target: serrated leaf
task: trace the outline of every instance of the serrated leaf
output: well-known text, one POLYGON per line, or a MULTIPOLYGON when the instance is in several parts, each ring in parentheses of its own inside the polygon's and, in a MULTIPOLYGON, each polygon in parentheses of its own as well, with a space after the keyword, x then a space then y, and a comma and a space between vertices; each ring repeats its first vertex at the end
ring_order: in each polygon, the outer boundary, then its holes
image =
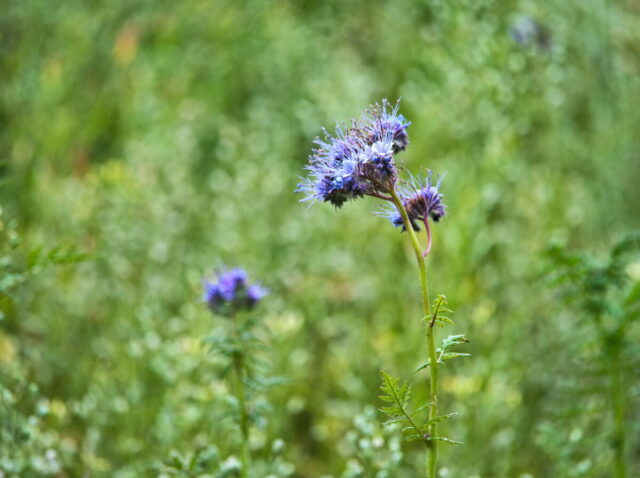
POLYGON ((389 416, 396 416, 400 411, 396 405, 392 405, 394 406, 384 407, 386 406, 380 407, 380 411, 389 416))
POLYGON ((416 373, 426 368, 431 364, 430 360, 426 360, 426 361, 419 365, 416 369, 416 373))
POLYGON ((458 412, 453 412, 448 414, 437 416, 427 422, 427 426, 432 424, 441 422, 459 414, 458 412))
POLYGON ((396 419, 391 419, 383 422, 382 425, 383 427, 388 426, 389 426, 400 423, 407 423, 407 420, 404 418, 398 418, 396 419))
POLYGON ((472 355, 468 353, 466 353, 447 352, 447 353, 442 354, 441 358, 440 358, 443 363, 446 360, 448 360, 459 357, 467 357, 472 355))
POLYGON ((432 405, 433 405, 433 402, 427 402, 418 408, 414 411, 413 416, 414 416, 423 411, 427 409, 432 405))
POLYGON ((443 327, 445 322, 450 323, 454 322, 448 317, 442 314, 448 313, 452 313, 451 309, 446 308, 447 301, 445 295, 439 295, 433 302, 433 313, 428 322, 430 327, 432 327, 436 324, 443 327))
POLYGON ((400 384, 399 379, 391 376, 382 371, 381 373, 383 382, 381 388, 383 395, 380 396, 380 399, 388 403, 395 404, 396 407, 388 407, 390 413, 396 408, 403 409, 410 397, 411 389, 407 383, 400 384))
POLYGON ((439 294, 433 301, 433 308, 442 308, 442 307, 446 306, 447 302, 446 296, 439 294))
POLYGON ((408 442, 416 441, 421 440, 425 440, 424 436, 416 434, 412 434, 414 435, 406 436, 405 435, 404 440, 408 442))
POLYGON ((416 436, 418 440, 422 437, 420 429, 413 421, 411 416, 407 410, 407 404, 410 398, 411 388, 406 382, 401 383, 399 379, 391 376, 381 370, 382 383, 380 388, 383 393, 380 397, 381 400, 391 404, 390 406, 383 406, 380 410, 390 418, 386 423, 404 423, 408 425, 402 429, 403 436, 409 434, 408 437, 416 436))
POLYGON ((461 344, 467 343, 471 342, 462 334, 460 335, 451 335, 443 339, 441 345, 441 349, 445 350, 450 347, 461 344))
POLYGON ((451 335, 442 340, 441 347, 437 348, 438 358, 438 363, 443 363, 448 360, 458 357, 470 356, 470 354, 454 352, 447 352, 447 349, 456 345, 464 344, 470 341, 463 335, 451 335))

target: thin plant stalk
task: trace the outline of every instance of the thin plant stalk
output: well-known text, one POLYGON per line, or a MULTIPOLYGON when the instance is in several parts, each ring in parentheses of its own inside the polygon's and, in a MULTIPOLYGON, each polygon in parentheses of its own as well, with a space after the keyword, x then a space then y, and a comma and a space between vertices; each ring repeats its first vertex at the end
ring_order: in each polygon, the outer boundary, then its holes
MULTIPOLYGON (((236 379, 235 393, 238 403, 240 418, 240 425, 242 437, 242 449, 241 453, 242 471, 242 477, 247 478, 249 475, 249 470, 251 465, 250 442, 249 419, 246 403, 244 381, 244 353, 239 347, 234 356, 234 368, 236 379)), ((235 315, 233 317, 233 335, 239 344, 240 338, 235 315)))
POLYGON ((621 377, 622 373, 621 368, 620 349, 618 344, 611 352, 610 363, 611 384, 610 389, 613 409, 614 421, 614 432, 613 436, 614 448, 614 474, 615 478, 627 478, 625 458, 625 434, 624 411, 624 397, 621 377))
POLYGON ((598 331, 604 352, 604 356, 609 374, 609 394, 611 402, 611 410, 613 417, 613 424, 612 442, 614 455, 613 458, 613 476, 616 478, 627 478, 627 472, 625 458, 625 451, 626 433, 624 415, 625 417, 624 393, 622 382, 621 352, 620 348, 624 334, 624 323, 611 337, 604 327, 602 318, 596 315, 595 320, 598 331))
MULTIPOLYGON (((437 424, 433 420, 437 415, 437 411, 438 401, 437 397, 438 389, 438 363, 435 344, 434 333, 434 324, 430 319, 432 314, 429 296, 426 262, 417 237, 405 208, 396 191, 392 189, 391 194, 392 200, 402 217, 405 228, 410 238, 413 249, 418 263, 422 296, 423 309, 427 331, 427 341, 430 366, 430 386, 429 423, 428 430, 429 437, 437 437, 437 424)), ((437 466, 437 440, 430 440, 430 451, 427 463, 427 478, 436 478, 437 466)))

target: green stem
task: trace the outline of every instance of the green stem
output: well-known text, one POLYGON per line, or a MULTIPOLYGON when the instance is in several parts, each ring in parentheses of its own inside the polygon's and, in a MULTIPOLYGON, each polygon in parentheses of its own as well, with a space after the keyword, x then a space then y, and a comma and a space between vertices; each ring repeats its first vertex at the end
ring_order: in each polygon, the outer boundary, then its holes
POLYGON ((246 403, 244 381, 244 352, 241 347, 240 335, 238 331, 236 319, 234 315, 233 320, 233 332, 235 340, 239 347, 234 356, 234 368, 236 379, 235 393, 238 403, 240 418, 240 425, 242 437, 242 449, 241 453, 242 471, 242 477, 246 478, 249 476, 249 470, 251 465, 250 442, 249 419, 246 403))
POLYGON ((620 355, 620 343, 616 341, 612 348, 610 357, 611 363, 610 371, 611 375, 611 398, 613 407, 614 421, 613 448, 614 446, 614 474, 615 478, 627 478, 625 459, 625 434, 624 411, 624 395, 621 377, 622 373, 620 355))
MULTIPOLYGON (((437 410, 438 402, 437 398, 438 386, 438 363, 437 359, 434 335, 434 328, 430 325, 431 308, 429 296, 426 262, 421 249, 418 239, 414 230, 407 212, 395 189, 390 192, 392 200, 402 217, 405 228, 410 238, 413 249, 418 263, 422 296, 423 309, 427 326, 427 341, 430 364, 430 395, 429 416, 430 424, 428 428, 428 433, 430 437, 437 437, 437 423, 431 422, 437 415, 437 410)), ((430 440, 430 451, 427 464, 427 478, 436 478, 437 466, 437 440, 430 440)))

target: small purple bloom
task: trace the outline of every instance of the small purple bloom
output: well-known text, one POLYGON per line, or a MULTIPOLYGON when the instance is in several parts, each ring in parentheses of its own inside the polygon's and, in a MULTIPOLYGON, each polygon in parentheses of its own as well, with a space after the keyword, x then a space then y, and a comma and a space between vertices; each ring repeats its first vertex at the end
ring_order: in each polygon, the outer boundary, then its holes
POLYGON ((203 301, 207 303, 211 309, 215 309, 222 305, 225 300, 223 297, 218 284, 210 282, 205 282, 203 283, 205 290, 203 296, 203 301))
POLYGON ((399 101, 392 109, 387 100, 383 98, 381 106, 377 104, 371 107, 368 113, 363 117, 363 127, 368 134, 371 141, 379 141, 390 135, 393 142, 394 153, 404 150, 409 143, 407 129, 412 124, 405 119, 403 115, 398 114, 399 101))
POLYGON ((395 154, 406 148, 408 141, 406 129, 410 124, 402 116, 397 114, 398 105, 391 109, 386 99, 382 101, 382 106, 375 104, 360 118, 351 122, 351 127, 346 129, 337 124, 335 136, 325 131, 325 139, 316 138, 315 142, 319 147, 313 151, 306 168, 311 176, 298 186, 297 192, 303 192, 308 195, 304 200, 315 200, 329 202, 338 208, 347 201, 368 195, 380 197, 393 189, 397 181, 397 169, 394 159, 395 154))
POLYGON ((218 287, 223 298, 227 301, 233 301, 237 292, 242 288, 246 287, 247 275, 245 271, 238 268, 234 268, 220 275, 218 279, 218 287))
POLYGON ((246 293, 248 304, 252 306, 258 303, 268 292, 266 289, 258 285, 253 285, 248 288, 247 289, 246 293))
POLYGON ((230 315, 237 310, 244 309, 251 309, 266 295, 267 290, 257 285, 248 285, 248 277, 245 271, 239 268, 234 268, 220 272, 216 281, 203 281, 204 291, 203 300, 214 313, 218 313, 222 315, 230 315))
MULTIPOLYGON (((419 231, 420 229, 418 222, 426 222, 429 217, 437 223, 446 213, 446 208, 442 201, 443 195, 438 191, 443 178, 442 176, 435 186, 431 184, 432 173, 430 170, 427 175, 423 180, 413 177, 408 181, 399 186, 398 191, 401 200, 406 210, 414 230, 419 231)), ((399 212, 395 209, 382 211, 382 215, 387 216, 394 226, 407 230, 399 212)))

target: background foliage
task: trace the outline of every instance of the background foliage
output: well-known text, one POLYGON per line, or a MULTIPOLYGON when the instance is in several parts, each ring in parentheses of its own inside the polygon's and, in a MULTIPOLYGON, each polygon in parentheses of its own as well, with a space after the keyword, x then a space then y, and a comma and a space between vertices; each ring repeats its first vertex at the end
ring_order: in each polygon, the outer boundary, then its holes
MULTIPOLYGON (((577 340, 589 351, 588 324, 581 310, 565 307, 543 276, 545 248, 551 243, 602 253, 628 230, 639 227, 640 11, 634 1, 552 0, 547 2, 474 0, 324 1, 64 1, 6 1, 0 15, 0 136, 3 226, 0 351, 3 435, 0 467, 10 476, 145 476, 173 450, 185 454, 214 443, 225 457, 235 452, 224 421, 226 390, 204 352, 201 338, 220 326, 199 302, 201 278, 220 262, 243 265, 272 290, 261 311, 272 332, 272 367, 290 382, 271 393, 273 410, 267 425, 255 433, 255 450, 267 450, 276 436, 284 440, 286 457, 299 477, 360 476, 359 463, 375 460, 360 435, 382 436, 371 420, 371 406, 378 408, 379 368, 413 381, 416 400, 425 398, 426 375, 406 376, 425 358, 416 273, 405 237, 369 212, 378 206, 368 200, 350 204, 337 214, 327 205, 304 209, 293 192, 319 127, 354 116, 371 102, 402 97, 402 112, 413 122, 409 150, 401 156, 409 169, 448 172, 443 187, 449 214, 436 228, 430 268, 432 294, 446 293, 459 329, 472 339, 466 350, 472 357, 447 366, 443 380, 445 409, 461 412, 446 433, 466 445, 442 449, 443 477, 507 477, 608 476, 610 464, 607 401, 592 387, 577 340)), ((640 475, 638 366, 627 374, 630 475, 640 475)), ((411 467, 421 459, 418 448, 390 441, 383 454, 397 467, 392 476, 412 476, 411 467)), ((637 342, 640 333, 637 322, 627 332, 637 342)), ((638 281, 638 263, 628 273, 638 281)))

